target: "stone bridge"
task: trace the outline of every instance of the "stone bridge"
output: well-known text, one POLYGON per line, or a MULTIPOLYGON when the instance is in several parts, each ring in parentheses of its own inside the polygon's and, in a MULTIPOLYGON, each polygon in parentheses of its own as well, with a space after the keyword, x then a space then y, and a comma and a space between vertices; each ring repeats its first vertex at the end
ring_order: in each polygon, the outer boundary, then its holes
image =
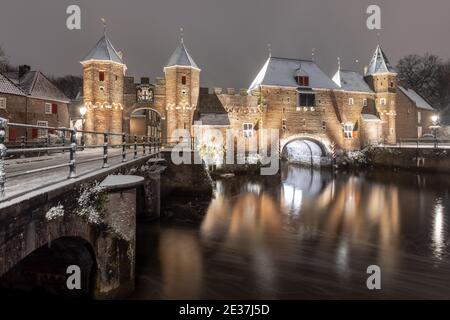
POLYGON ((163 168, 159 164, 163 159, 147 156, 103 169, 75 179, 63 181, 4 202, 0 206, 0 285, 2 289, 26 291, 31 290, 42 290, 53 295, 62 293, 69 296, 87 296, 95 298, 111 298, 124 297, 134 289, 135 238, 136 218, 140 215, 144 218, 151 219, 159 217, 159 188, 160 174, 163 168), (81 290, 68 290, 66 285, 67 269, 71 264, 81 268, 81 290), (106 189, 99 187, 99 183, 116 174, 131 174, 144 177, 131 184, 120 186, 121 182, 105 185, 106 189))
POLYGON ((327 166, 331 165, 331 142, 327 135, 323 134, 315 134, 302 133, 298 134, 295 134, 283 137, 280 141, 280 157, 287 160, 290 162, 308 165, 316 167, 323 166, 327 166))

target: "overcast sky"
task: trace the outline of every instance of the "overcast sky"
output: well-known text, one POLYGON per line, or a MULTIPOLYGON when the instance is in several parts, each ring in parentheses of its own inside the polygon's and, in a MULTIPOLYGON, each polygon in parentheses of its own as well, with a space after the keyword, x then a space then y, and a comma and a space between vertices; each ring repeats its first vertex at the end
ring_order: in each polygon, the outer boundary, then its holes
POLYGON ((343 67, 360 71, 368 63, 377 43, 377 32, 366 29, 366 10, 369 4, 379 4, 382 10, 381 42, 391 62, 395 64, 401 56, 411 53, 434 53, 444 58, 450 58, 450 1, 445 0, 212 0, 40 0, 0 0, 0 41, 13 64, 27 64, 48 74, 60 75, 69 74, 81 74, 80 60, 91 48, 102 35, 103 29, 99 18, 104 17, 108 20, 108 34, 116 49, 123 51, 129 75, 148 76, 152 79, 163 74, 163 67, 179 42, 179 27, 184 27, 186 44, 196 62, 202 70, 201 81, 203 86, 214 87, 248 87, 268 56, 267 43, 271 43, 274 56, 310 59, 312 48, 316 48, 316 61, 330 76, 336 69, 336 60, 340 55, 343 67), (66 28, 66 7, 74 3, 81 7, 82 30, 70 31, 66 28))

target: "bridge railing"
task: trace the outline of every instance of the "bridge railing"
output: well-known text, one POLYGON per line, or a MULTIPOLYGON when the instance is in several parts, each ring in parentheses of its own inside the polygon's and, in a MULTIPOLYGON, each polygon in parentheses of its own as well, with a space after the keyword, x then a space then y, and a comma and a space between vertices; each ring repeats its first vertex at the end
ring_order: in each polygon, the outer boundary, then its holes
POLYGON ((159 153, 161 146, 161 138, 158 136, 145 136, 129 135, 124 133, 102 132, 83 130, 78 130, 74 128, 43 126, 15 123, 8 122, 6 119, 0 118, 0 202, 5 198, 5 185, 7 180, 18 177, 68 167, 68 179, 72 179, 77 177, 77 165, 89 163, 97 161, 102 161, 102 168, 107 168, 109 159, 117 157, 121 157, 121 162, 128 162, 128 155, 132 154, 134 159, 153 154, 159 153), (8 156, 21 155, 36 153, 65 152, 69 152, 69 160, 58 164, 7 174, 6 163, 8 156), (43 147, 28 147, 25 139, 21 137, 21 144, 16 147, 9 148, 5 145, 6 131, 10 128, 16 128, 52 131, 61 133, 61 140, 59 144, 51 145, 49 138, 43 147), (102 156, 89 158, 80 161, 76 161, 76 152, 91 148, 102 148, 102 156), (97 144, 86 144, 85 135, 103 136, 103 143, 97 144), (111 148, 122 148, 119 154, 110 155, 111 148), (113 136, 121 142, 115 144, 111 143, 113 136), (77 133, 81 134, 80 142, 78 142, 77 133), (69 136, 68 143, 67 142, 66 136, 69 136))
POLYGON ((400 147, 404 147, 425 148, 450 148, 450 140, 446 139, 434 138, 429 137, 431 138, 427 138, 405 139, 400 139, 397 144, 400 147))

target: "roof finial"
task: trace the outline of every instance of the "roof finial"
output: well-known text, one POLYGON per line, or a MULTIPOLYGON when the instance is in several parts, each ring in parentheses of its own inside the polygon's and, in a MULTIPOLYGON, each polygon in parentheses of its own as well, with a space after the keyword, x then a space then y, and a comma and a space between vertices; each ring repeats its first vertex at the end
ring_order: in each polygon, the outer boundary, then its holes
POLYGON ((312 61, 315 62, 315 50, 317 49, 313 48, 312 49, 312 61))
POLYGON ((381 35, 380 31, 378 32, 377 33, 377 45, 380 46, 381 44, 381 35))
POLYGON ((183 27, 180 27, 180 35, 181 43, 184 43, 184 31, 183 27))
POLYGON ((338 65, 338 70, 341 70, 341 61, 340 57, 337 57, 338 65))
POLYGON ((107 30, 106 25, 106 19, 102 17, 101 20, 101 21, 103 24, 104 32, 105 37, 106 35, 106 28, 107 30))
POLYGON ((270 43, 268 43, 267 46, 268 46, 269 56, 270 58, 272 55, 272 48, 270 43))

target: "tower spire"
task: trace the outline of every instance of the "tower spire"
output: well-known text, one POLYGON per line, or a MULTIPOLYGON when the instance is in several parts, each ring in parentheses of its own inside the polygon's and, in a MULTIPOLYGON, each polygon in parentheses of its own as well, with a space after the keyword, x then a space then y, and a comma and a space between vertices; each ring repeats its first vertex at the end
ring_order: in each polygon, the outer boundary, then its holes
POLYGON ((102 25, 103 23, 103 29, 105 37, 107 32, 106 19, 102 17, 101 19, 102 25))

